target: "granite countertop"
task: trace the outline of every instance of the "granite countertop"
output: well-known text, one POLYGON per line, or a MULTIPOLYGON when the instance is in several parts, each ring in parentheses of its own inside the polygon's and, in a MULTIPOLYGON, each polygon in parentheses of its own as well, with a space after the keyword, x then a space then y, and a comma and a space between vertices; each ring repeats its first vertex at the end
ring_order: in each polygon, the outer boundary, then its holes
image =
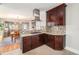
POLYGON ((25 34, 21 34, 21 37, 30 36, 37 35, 45 33, 45 34, 54 35, 65 35, 65 33, 61 34, 61 33, 56 34, 58 33, 46 32, 40 32, 38 33, 32 33, 34 34, 29 33, 25 34))
POLYGON ((22 34, 20 35, 21 37, 30 36, 42 34, 42 32, 38 33, 30 34, 32 33, 22 34))
POLYGON ((42 32, 44 33, 52 35, 65 35, 65 33, 60 33, 48 32, 42 32))

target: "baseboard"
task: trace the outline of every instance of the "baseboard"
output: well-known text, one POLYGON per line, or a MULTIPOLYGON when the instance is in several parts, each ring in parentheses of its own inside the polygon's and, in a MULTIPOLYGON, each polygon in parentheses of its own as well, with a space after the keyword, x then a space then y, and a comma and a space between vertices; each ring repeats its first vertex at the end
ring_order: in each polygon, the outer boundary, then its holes
POLYGON ((69 47, 65 47, 65 49, 77 54, 79 54, 79 50, 69 47))

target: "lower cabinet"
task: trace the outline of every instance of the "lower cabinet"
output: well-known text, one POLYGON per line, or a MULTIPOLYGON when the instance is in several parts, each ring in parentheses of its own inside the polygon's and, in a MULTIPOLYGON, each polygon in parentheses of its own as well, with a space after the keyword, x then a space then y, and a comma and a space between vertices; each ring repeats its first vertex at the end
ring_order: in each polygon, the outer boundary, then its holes
POLYGON ((56 50, 60 50, 64 49, 65 45, 65 35, 48 35, 48 41, 47 45, 52 48, 56 50))
POLYGON ((48 35, 48 41, 47 45, 54 49, 55 47, 55 40, 53 35, 48 35))
POLYGON ((30 50, 31 50, 31 37, 29 36, 25 37, 24 36, 22 40, 24 41, 22 42, 23 44, 22 47, 23 45, 22 50, 23 54, 24 53, 30 50))
POLYGON ((31 37, 31 47, 32 49, 38 47, 40 44, 39 40, 40 42, 39 35, 34 35, 32 36, 31 37))
POLYGON ((23 37, 23 45, 22 52, 24 53, 30 50, 40 46, 44 44, 45 44, 52 48, 56 50, 60 50, 64 49, 65 45, 65 35, 56 35, 42 34, 38 34, 40 35, 36 35, 23 37))
POLYGON ((64 49, 65 45, 65 35, 56 35, 58 36, 54 36, 55 40, 55 50, 59 50, 64 49))
POLYGON ((48 34, 41 34, 39 35, 40 39, 40 43, 42 43, 40 45, 46 44, 48 42, 47 37, 48 39, 48 34))
POLYGON ((23 37, 23 41, 21 42, 23 42, 23 46, 22 51, 24 53, 30 50, 40 46, 44 44, 44 41, 41 37, 40 39, 41 34, 37 35, 36 35, 23 37))

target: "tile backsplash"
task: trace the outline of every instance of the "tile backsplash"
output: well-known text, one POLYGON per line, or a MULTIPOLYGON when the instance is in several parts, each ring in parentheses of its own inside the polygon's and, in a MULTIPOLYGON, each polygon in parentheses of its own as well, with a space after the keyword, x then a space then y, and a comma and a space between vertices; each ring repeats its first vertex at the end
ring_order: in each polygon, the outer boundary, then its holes
POLYGON ((64 35, 66 30, 65 26, 52 26, 51 28, 47 27, 47 32, 55 34, 59 35, 57 34, 61 35, 64 35))

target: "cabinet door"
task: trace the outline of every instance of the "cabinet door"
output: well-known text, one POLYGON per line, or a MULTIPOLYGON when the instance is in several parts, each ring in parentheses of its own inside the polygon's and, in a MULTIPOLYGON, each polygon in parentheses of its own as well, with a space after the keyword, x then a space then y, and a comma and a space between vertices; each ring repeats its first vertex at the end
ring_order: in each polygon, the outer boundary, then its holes
POLYGON ((48 36, 47 34, 41 34, 39 35, 40 39, 40 43, 42 44, 46 44, 48 41, 47 42, 48 36))
POLYGON ((57 11, 58 23, 58 25, 65 25, 65 8, 63 7, 59 8, 58 7, 57 11))
POLYGON ((56 50, 60 50, 64 48, 64 43, 65 39, 64 36, 55 36, 55 48, 56 50))
POLYGON ((39 35, 35 35, 31 36, 31 37, 32 49, 38 47, 39 45, 39 35))
POLYGON ((31 40, 30 36, 26 36, 28 37, 23 37, 23 48, 22 52, 24 53, 30 50, 31 50, 31 40))
POLYGON ((50 35, 48 35, 48 40, 47 38, 46 43, 49 47, 50 45, 50 38, 51 40, 50 35))
POLYGON ((55 47, 55 39, 53 35, 50 35, 50 47, 54 49, 55 47))
POLYGON ((51 47, 52 48, 54 48, 55 44, 54 46, 54 36, 52 35, 48 35, 48 40, 47 45, 51 47))
POLYGON ((56 26, 57 25, 65 25, 65 11, 66 5, 64 4, 61 5, 56 7, 48 11, 47 12, 47 22, 54 22, 56 26))
POLYGON ((39 41, 40 45, 43 45, 45 42, 45 34, 40 34, 39 37, 39 41))
POLYGON ((50 11, 47 13, 47 18, 48 22, 56 22, 57 18, 56 15, 56 11, 54 10, 50 11))
POLYGON ((57 20, 57 16, 54 14, 50 14, 50 19, 52 23, 53 21, 56 25, 57 20))

